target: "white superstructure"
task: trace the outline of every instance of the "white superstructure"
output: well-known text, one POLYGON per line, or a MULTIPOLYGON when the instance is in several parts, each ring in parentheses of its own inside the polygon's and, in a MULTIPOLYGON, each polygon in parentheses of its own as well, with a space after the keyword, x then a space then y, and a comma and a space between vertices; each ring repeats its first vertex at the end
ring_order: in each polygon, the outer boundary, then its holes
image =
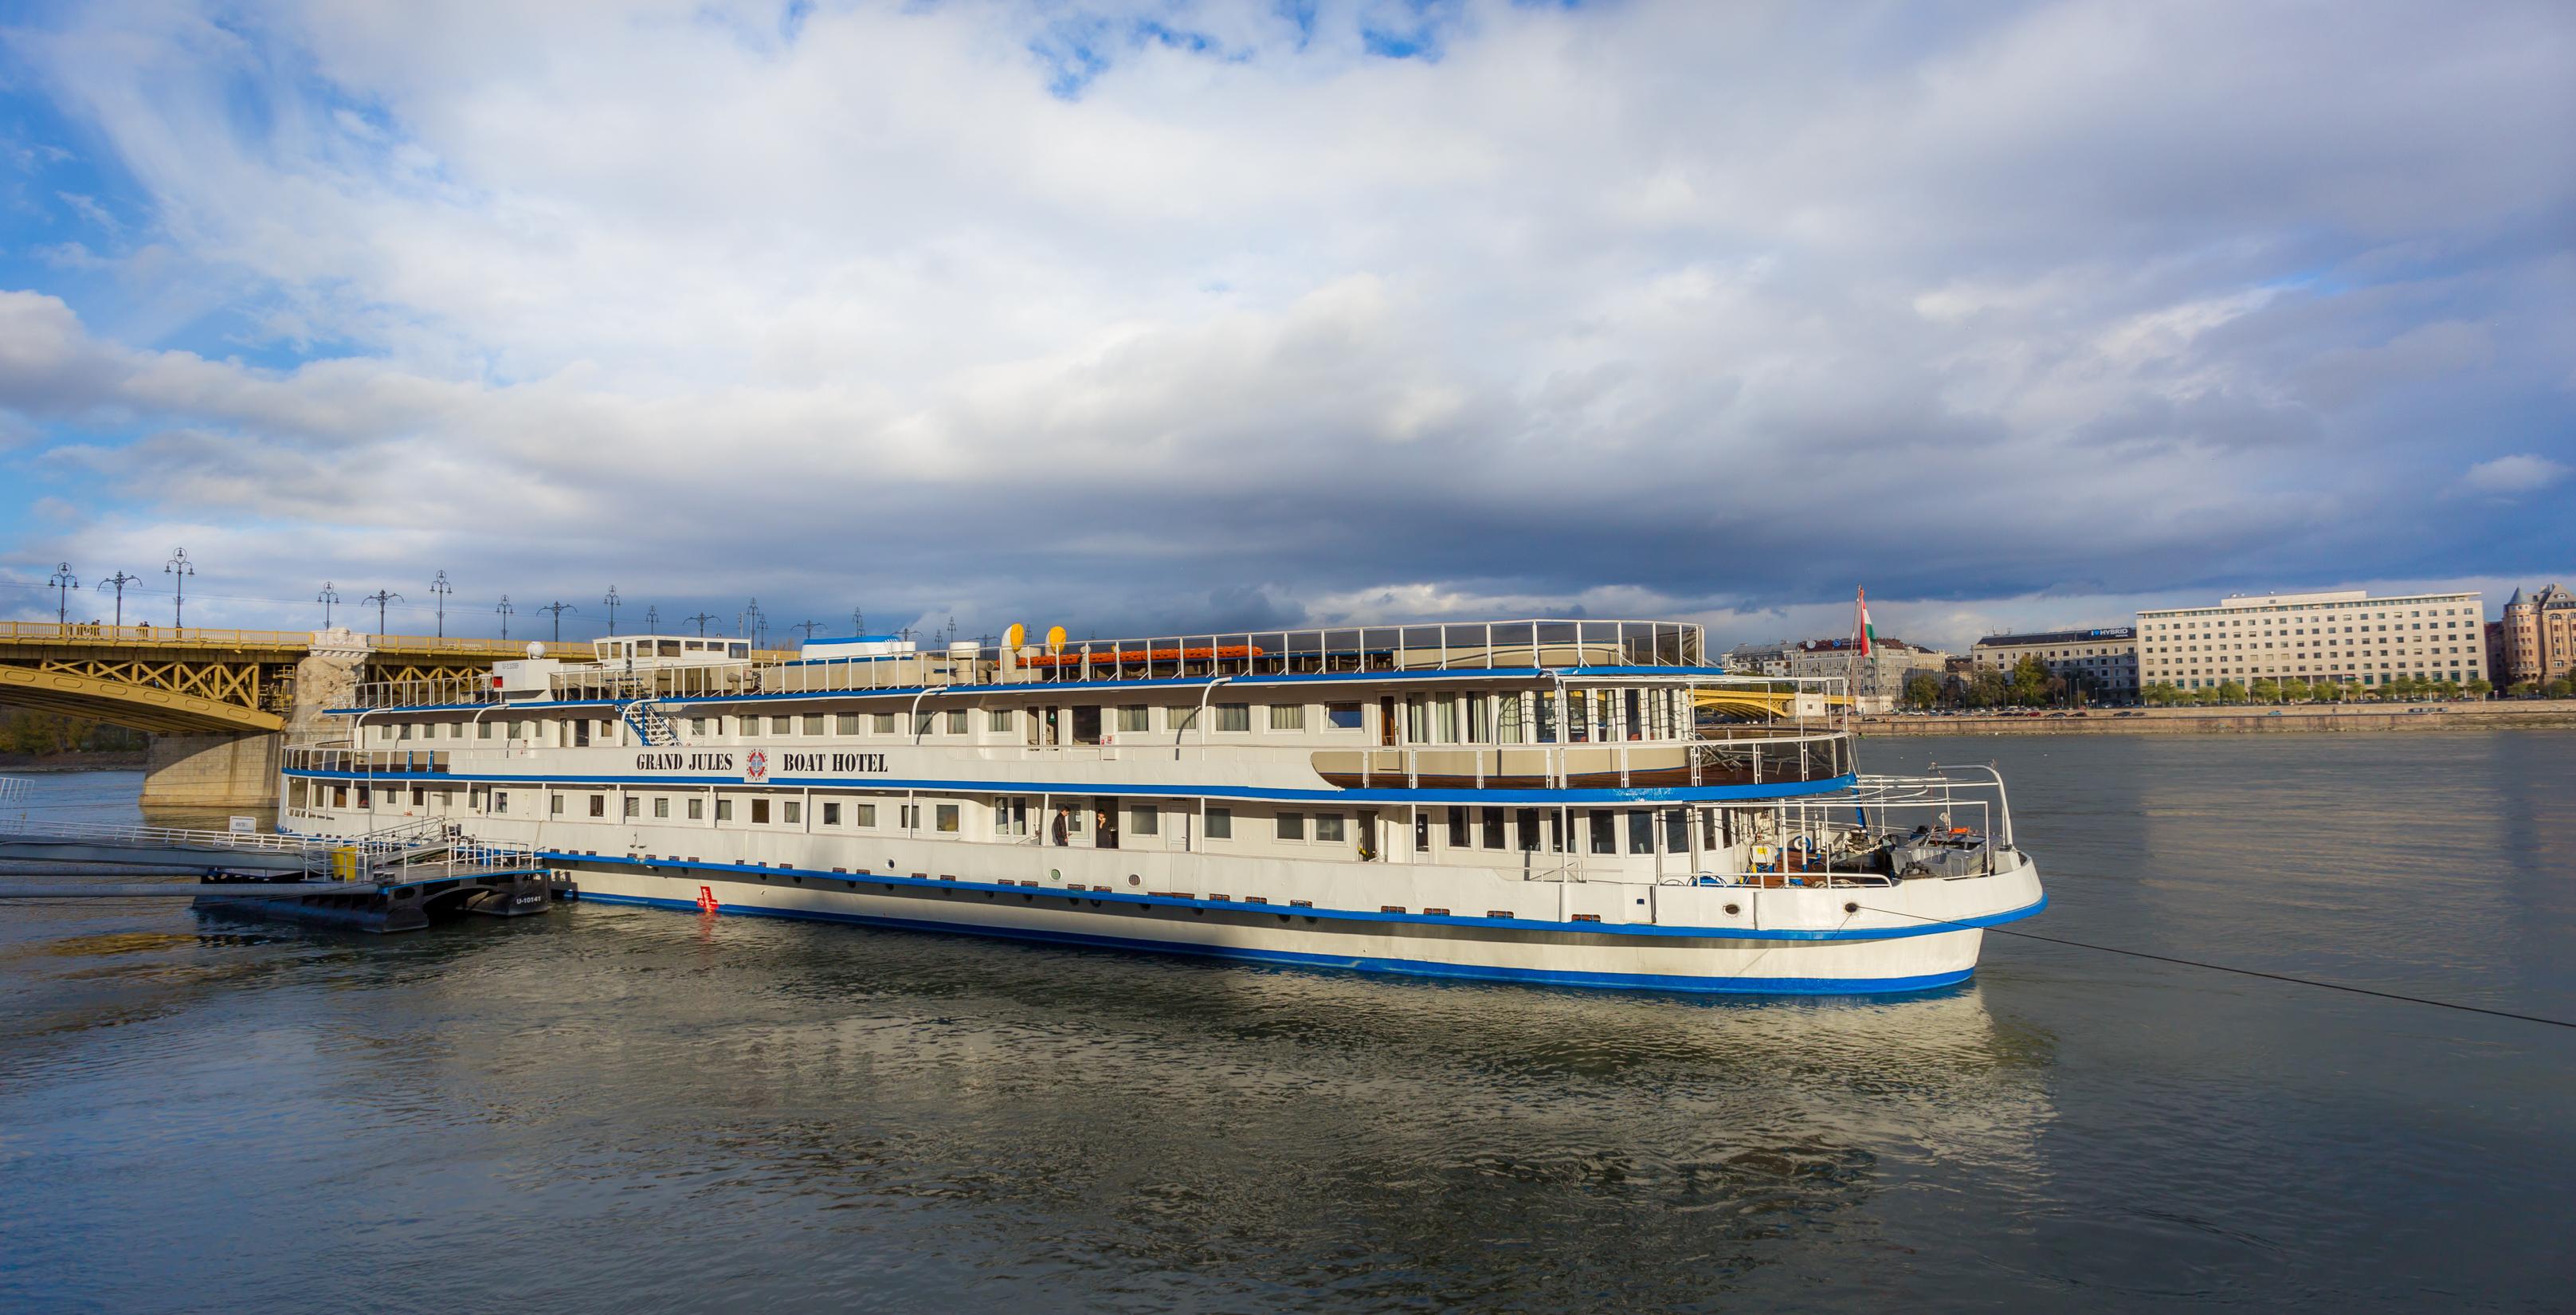
POLYGON ((533 846, 592 898, 1387 971, 1688 990, 1883 992, 1955 983, 1974 967, 1984 926, 2036 913, 2044 902, 2032 863, 2012 845, 2000 780, 1860 778, 1836 683, 1734 678, 1707 663, 1696 625, 1583 620, 1375 627, 1107 641, 951 645, 933 652, 882 637, 814 642, 778 663, 658 635, 601 640, 587 664, 531 656, 478 679, 366 686, 329 737, 288 747, 281 828, 350 835, 421 817, 451 820, 476 837, 533 846))

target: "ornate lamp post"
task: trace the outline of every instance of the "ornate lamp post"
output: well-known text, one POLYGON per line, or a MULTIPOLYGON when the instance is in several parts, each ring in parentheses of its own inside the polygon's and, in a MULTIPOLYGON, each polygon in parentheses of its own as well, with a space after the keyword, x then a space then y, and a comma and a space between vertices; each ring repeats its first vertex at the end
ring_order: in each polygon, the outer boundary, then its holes
POLYGON ((67 562, 59 563, 57 569, 47 582, 58 590, 58 626, 67 626, 67 589, 80 585, 70 570, 67 562))
POLYGON ((181 628, 183 624, 185 579, 197 572, 183 547, 176 550, 173 556, 165 565, 165 572, 174 576, 174 629, 181 628))
POLYGON ((430 587, 437 603, 437 636, 443 638, 443 608, 445 597, 452 593, 453 588, 444 569, 438 571, 430 587))

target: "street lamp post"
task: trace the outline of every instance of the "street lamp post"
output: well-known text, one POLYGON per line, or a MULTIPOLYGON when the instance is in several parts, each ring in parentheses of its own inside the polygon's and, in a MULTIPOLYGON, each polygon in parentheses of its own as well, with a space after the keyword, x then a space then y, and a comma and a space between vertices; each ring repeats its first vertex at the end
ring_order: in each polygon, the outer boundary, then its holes
POLYGON ((115 576, 98 582, 98 588, 105 589, 113 586, 115 593, 115 619, 114 624, 121 629, 122 591, 127 585, 139 583, 142 577, 130 575, 120 569, 115 576))
POLYGON ((453 588, 444 569, 438 571, 430 587, 437 603, 437 636, 443 638, 443 608, 445 597, 453 592, 453 588))
POLYGON ((563 613, 569 611, 577 611, 577 607, 557 600, 536 610, 552 613, 553 621, 552 642, 560 644, 560 618, 563 613))
POLYGON ((648 633, 658 630, 658 605, 648 605, 645 618, 648 633))
POLYGON ((325 606, 325 624, 323 628, 327 630, 331 628, 331 608, 339 599, 332 581, 327 580, 316 600, 325 606))
POLYGON ((402 599, 402 595, 381 588, 377 593, 365 597, 360 601, 369 601, 377 603, 379 607, 379 629, 377 633, 380 638, 387 633, 385 615, 387 604, 391 601, 402 599))
POLYGON ((515 610, 506 593, 500 600, 495 609, 496 613, 501 616, 501 637, 505 642, 508 637, 509 616, 515 610))
POLYGON ((62 562, 47 582, 58 590, 58 626, 67 626, 67 593, 69 588, 78 586, 78 582, 69 569, 67 562, 62 562))
POLYGON ((615 622, 615 612, 618 605, 622 600, 613 584, 602 599, 607 609, 607 634, 612 637, 616 635, 615 622))
POLYGON ((165 565, 165 572, 174 575, 174 630, 183 627, 184 591, 184 580, 196 573, 195 566, 188 558, 184 548, 179 548, 165 565))
POLYGON ((852 612, 853 635, 858 636, 864 634, 863 610, 855 607, 852 612))

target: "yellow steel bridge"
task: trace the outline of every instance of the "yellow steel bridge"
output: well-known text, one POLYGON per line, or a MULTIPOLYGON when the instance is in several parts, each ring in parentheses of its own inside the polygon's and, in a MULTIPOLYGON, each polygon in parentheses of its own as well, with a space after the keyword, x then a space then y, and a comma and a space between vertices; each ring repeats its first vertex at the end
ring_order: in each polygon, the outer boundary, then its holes
MULTIPOLYGON (((282 728, 291 709, 296 665, 314 648, 312 632, 8 622, 0 623, 0 704, 53 711, 161 733, 274 731, 282 728)), ((524 653, 525 641, 364 634, 354 644, 367 650, 362 681, 401 680, 464 674, 524 653)))

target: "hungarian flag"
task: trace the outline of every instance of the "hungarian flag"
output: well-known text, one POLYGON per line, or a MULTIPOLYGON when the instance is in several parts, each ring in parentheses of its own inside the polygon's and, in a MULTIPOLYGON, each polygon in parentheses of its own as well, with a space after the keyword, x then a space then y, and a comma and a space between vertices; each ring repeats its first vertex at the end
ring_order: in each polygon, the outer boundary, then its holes
POLYGON ((1864 656, 1869 654, 1875 638, 1874 628, 1870 622, 1866 605, 1865 589, 1856 591, 1856 618, 1855 641, 1858 653, 1864 656))

